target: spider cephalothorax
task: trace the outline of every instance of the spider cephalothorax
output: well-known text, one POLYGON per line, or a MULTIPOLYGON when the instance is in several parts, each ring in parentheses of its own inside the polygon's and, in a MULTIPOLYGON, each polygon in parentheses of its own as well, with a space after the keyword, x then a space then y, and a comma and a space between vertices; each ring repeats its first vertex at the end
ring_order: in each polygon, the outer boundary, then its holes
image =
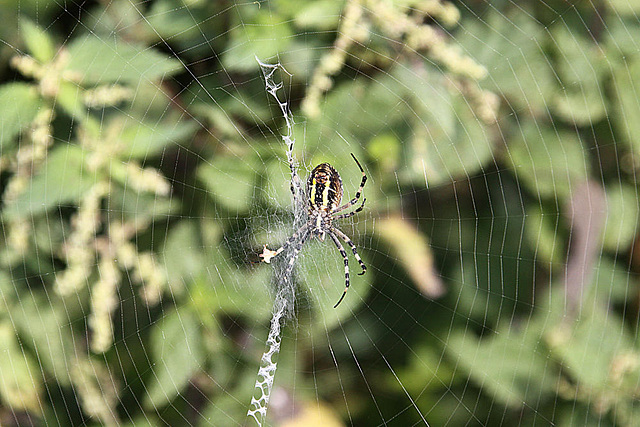
POLYGON ((313 169, 307 181, 306 194, 309 204, 308 221, 288 239, 283 246, 274 251, 269 249, 264 245, 263 253, 259 256, 267 263, 293 243, 296 242, 295 251, 300 250, 310 235, 316 236, 319 240, 324 241, 325 235, 329 235, 340 252, 344 260, 345 270, 345 289, 341 298, 334 307, 337 307, 345 296, 350 284, 349 276, 348 257, 344 248, 338 237, 345 241, 350 247, 362 270, 361 274, 366 273, 366 267, 359 255, 355 245, 350 238, 333 225, 333 220, 350 217, 363 210, 366 198, 358 208, 351 212, 338 215, 334 215, 353 206, 358 202, 367 179, 365 172, 355 156, 351 154, 362 173, 362 180, 354 198, 340 207, 343 193, 342 181, 337 170, 327 163, 322 163, 313 169))

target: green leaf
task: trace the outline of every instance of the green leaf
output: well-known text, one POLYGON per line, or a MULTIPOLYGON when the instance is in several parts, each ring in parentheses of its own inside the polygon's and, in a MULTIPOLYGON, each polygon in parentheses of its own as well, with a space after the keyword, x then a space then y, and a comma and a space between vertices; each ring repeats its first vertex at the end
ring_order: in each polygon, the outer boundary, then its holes
POLYGON ((378 165, 381 173, 390 173, 395 171, 400 163, 401 147, 401 143, 397 136, 391 133, 383 133, 372 138, 367 145, 367 152, 370 158, 374 159, 378 165))
POLYGON ((589 165, 583 146, 575 133, 566 131, 555 131, 549 127, 539 127, 534 123, 525 123, 520 136, 512 140, 508 147, 508 156, 515 173, 525 186, 535 195, 542 198, 557 198, 562 200, 569 196, 573 188, 584 181, 588 175, 589 165))
POLYGON ((17 197, 15 201, 4 207, 4 217, 9 218, 22 217, 41 213, 55 206, 79 203, 84 195, 100 178, 88 170, 85 164, 85 153, 80 147, 73 145, 63 145, 50 150, 46 162, 42 167, 37 175, 33 177, 27 189, 17 197))
POLYGON ((610 65, 605 59, 601 52, 601 48, 594 43, 592 39, 583 34, 579 31, 572 31, 565 25, 556 25, 551 33, 554 46, 558 50, 557 64, 556 69, 565 87, 585 85, 590 87, 598 84, 601 80, 610 65))
POLYGON ((129 187, 123 188, 118 185, 112 185, 109 200, 110 205, 109 208, 115 214, 124 220, 140 225, 144 224, 150 221, 165 219, 180 209, 180 201, 176 198, 170 198, 160 197, 151 193, 140 193, 129 187))
POLYGON ((559 268, 563 266, 566 254, 565 236, 561 232, 559 224, 560 212, 549 210, 543 206, 533 203, 527 206, 527 212, 525 222, 525 237, 536 255, 536 260, 541 263, 545 264, 549 267, 559 268))
MULTIPOLYGON (((273 309, 272 282, 272 269, 266 264, 249 270, 241 267, 230 261, 227 251, 221 246, 208 248, 206 256, 208 262, 206 280, 200 280, 195 283, 192 293, 202 299, 198 304, 208 308, 210 314, 219 311, 229 315, 242 316, 257 322, 269 321, 273 309)), ((258 260, 257 252, 253 257, 258 260)))
POLYGON ((321 1, 310 2, 306 5, 295 15, 294 20, 296 26, 307 29, 326 30, 332 30, 338 27, 341 16, 341 11, 343 6, 342 2, 333 0, 319 0, 321 1))
POLYGON ((610 16, 607 20, 607 24, 608 30, 603 34, 604 40, 600 45, 605 47, 605 56, 611 60, 619 60, 626 57, 629 58, 638 55, 638 41, 636 35, 640 30, 640 23, 636 17, 630 16, 625 19, 619 16, 610 16))
POLYGON ((448 183, 453 179, 469 176, 482 170, 483 166, 492 160, 494 147, 490 142, 488 128, 477 118, 469 106, 469 102, 459 93, 453 93, 447 89, 446 77, 435 68, 426 66, 417 67, 407 64, 393 68, 392 77, 397 83, 384 87, 395 91, 396 100, 389 99, 390 104, 379 113, 381 117, 387 117, 393 105, 403 105, 408 103, 410 107, 403 115, 403 121, 410 121, 412 128, 412 133, 406 144, 406 168, 402 173, 404 179, 427 186, 448 183))
POLYGON ((265 190, 267 201, 274 207, 290 210, 292 206, 292 196, 290 188, 291 182, 291 174, 289 166, 286 159, 276 158, 272 158, 265 167, 265 190))
MULTIPOLYGON (((396 65, 393 70, 392 79, 403 84, 397 89, 392 86, 393 90, 401 90, 410 101, 413 108, 413 115, 424 121, 426 127, 436 126, 434 140, 442 139, 442 134, 452 136, 460 119, 456 118, 454 103, 456 98, 447 87, 449 78, 436 68, 425 64, 413 66, 409 63, 396 65)), ((400 101, 396 98, 395 102, 400 101)))
POLYGON ((207 189, 212 193, 215 200, 227 209, 233 212, 247 212, 255 187, 255 180, 257 169, 252 157, 246 156, 242 158, 238 157, 228 157, 218 156, 209 164, 204 163, 200 165, 197 171, 197 176, 204 184, 207 189))
POLYGON ((14 287, 17 286, 13 284, 10 276, 6 271, 0 270, 0 315, 3 315, 9 312, 13 303, 17 296, 14 287))
POLYGON ((562 119, 580 126, 584 126, 589 125, 603 118, 606 114, 605 95, 598 83, 590 85, 583 85, 573 89, 568 90, 555 96, 552 104, 554 112, 562 119))
POLYGON ((461 27, 465 30, 457 39, 469 55, 477 62, 485 66, 489 74, 481 83, 483 87, 506 97, 514 109, 529 111, 535 114, 546 114, 548 100, 555 90, 554 73, 545 55, 543 46, 547 30, 534 19, 531 14, 513 9, 511 13, 505 14, 495 9, 481 20, 471 16, 463 21, 461 27))
MULTIPOLYGON (((601 302, 594 302, 593 297, 584 302, 579 316, 571 323, 560 321, 546 332, 545 337, 548 345, 554 355, 561 361, 563 369, 571 375, 577 382, 579 387, 584 387, 586 391, 596 390, 605 391, 611 390, 613 370, 612 365, 618 356, 632 352, 632 340, 618 317, 613 313, 601 302)), ((556 315, 560 316, 564 310, 563 299, 562 295, 556 295, 554 311, 556 315)))
POLYGON ((0 323, 0 397, 6 406, 15 410, 24 410, 37 412, 41 409, 39 396, 43 387, 39 369, 29 356, 22 351, 15 334, 13 328, 9 322, 5 321, 0 323))
MULTIPOLYGON (((230 360, 223 359, 220 364, 221 366, 214 365, 215 370, 223 369, 229 372, 233 371, 237 372, 233 381, 225 381, 221 384, 229 384, 229 388, 225 387, 225 392, 219 393, 207 402, 200 415, 203 425, 214 425, 225 426, 238 424, 240 419, 244 421, 247 417, 247 412, 250 407, 252 395, 255 391, 255 372, 257 372, 257 366, 254 371, 238 370, 236 359, 230 360)), ((212 374, 217 377, 215 372, 212 374)))
POLYGON ((166 123, 153 124, 137 122, 133 123, 128 122, 119 137, 126 145, 120 155, 126 159, 132 158, 139 159, 144 159, 161 153, 164 148, 168 145, 178 145, 192 134, 198 127, 195 122, 180 121, 176 121, 170 124, 166 123))
MULTIPOLYGON (((198 40, 203 36, 201 24, 199 25, 193 10, 186 6, 176 7, 175 1, 159 1, 152 3, 148 12, 144 24, 148 25, 148 37, 160 40, 170 40, 172 44, 177 43, 184 44, 190 48, 194 48, 194 38, 198 40)), ((214 17, 207 17, 210 19, 214 17)))
POLYGON ((70 383, 69 372, 69 363, 75 356, 74 338, 70 327, 69 320, 64 314, 66 310, 58 310, 51 305, 51 301, 46 299, 37 297, 35 293, 23 293, 20 298, 20 309, 12 310, 12 320, 26 346, 33 348, 41 367, 49 374, 54 376, 59 384, 67 385, 70 383))
POLYGON ((582 126, 590 124, 604 117, 606 113, 605 94, 602 90, 602 81, 610 66, 609 62, 606 62, 601 49, 587 37, 576 31, 572 32, 564 25, 556 25, 552 33, 552 38, 558 52, 556 69, 563 85, 563 91, 553 97, 553 103, 554 111, 565 120, 582 126))
POLYGON ((89 115, 88 117, 86 106, 83 104, 81 87, 80 87, 75 83, 68 81, 61 81, 58 90, 56 102, 67 114, 80 121, 86 126, 90 128, 97 128, 96 123, 92 123, 89 115))
POLYGON ((168 311, 165 316, 155 325, 150 337, 151 357, 153 364, 153 374, 147 387, 148 393, 145 397, 144 407, 157 409, 166 405, 188 385, 191 378, 202 369, 206 357, 202 347, 200 328, 197 318, 189 309, 180 308, 168 311))
POLYGON ((625 264, 619 261, 613 261, 606 256, 602 256, 595 266, 596 273, 594 277, 593 290, 596 294, 595 298, 601 301, 607 301, 611 304, 616 303, 625 304, 633 291, 635 284, 633 277, 634 273, 628 271, 625 264))
POLYGON ((640 88, 640 57, 636 57, 627 62, 623 63, 615 69, 612 81, 615 87, 616 99, 616 114, 612 115, 615 122, 624 137, 623 139, 631 148, 636 155, 640 153, 640 139, 637 138, 640 133, 640 103, 638 95, 638 88, 640 88))
POLYGON ((23 33, 23 38, 29 51, 36 60, 44 64, 48 63, 54 58, 55 52, 54 44, 48 33, 34 23, 29 19, 22 17, 20 20, 21 29, 23 33))
POLYGON ((549 364, 544 345, 534 330, 519 332, 511 329, 501 331, 490 337, 479 340, 472 334, 454 333, 445 344, 447 352, 456 365, 467 373, 473 381, 493 399, 513 408, 518 408, 528 403, 535 405, 540 398, 554 389, 556 375, 549 364))
POLYGON ((204 265, 203 261, 202 245, 199 231, 196 225, 193 221, 183 220, 174 225, 170 231, 163 249, 161 253, 161 258, 166 269, 169 285, 173 292, 178 293, 182 292, 187 284, 194 281, 201 273, 204 265))
POLYGON ((372 136, 387 131, 394 126, 406 124, 407 107, 404 97, 408 96, 406 87, 393 75, 384 75, 375 81, 366 84, 361 80, 350 81, 338 85, 328 93, 322 105, 322 120, 318 122, 310 122, 314 126, 300 127, 296 130, 302 134, 296 139, 305 141, 307 150, 312 147, 326 152, 334 146, 344 146, 345 142, 335 134, 339 131, 349 141, 360 139, 367 140, 372 136))
POLYGON ((101 39, 92 35, 76 38, 69 44, 68 49, 70 57, 66 70, 79 74, 81 83, 85 85, 95 85, 111 83, 136 83, 141 80, 148 80, 161 79, 182 69, 181 64, 176 60, 168 57, 148 47, 132 45, 122 40, 117 41, 109 38, 101 39))
POLYGON ((607 203, 607 213, 605 227, 603 233, 603 240, 602 244, 604 249, 622 253, 626 251, 634 240, 638 226, 638 218, 640 214, 638 203, 638 197, 637 188, 633 186, 621 184, 606 187, 607 203))
POLYGON ((14 143, 14 138, 31 124, 35 118, 41 107, 42 103, 35 87, 25 83, 10 83, 0 87, 0 121, 0 154, 4 154, 5 149, 10 145, 14 143))
POLYGON ((616 13, 624 16, 628 16, 632 18, 637 19, 638 14, 640 14, 640 3, 632 0, 607 0, 606 2, 612 10, 616 13))
POLYGON ((256 9, 247 13, 242 12, 253 8, 237 8, 242 20, 241 24, 232 26, 231 39, 223 56, 222 61, 225 68, 231 71, 249 72, 259 68, 256 56, 262 61, 266 61, 287 50, 289 45, 293 39, 293 35, 290 25, 290 21, 284 20, 270 10, 259 11, 256 9))
MULTIPOLYGON (((314 322, 317 328, 323 330, 329 330, 353 316, 355 310, 362 305, 368 295, 373 277, 371 271, 363 275, 358 275, 362 270, 352 255, 348 246, 343 242, 345 249, 349 255, 350 279, 350 288, 345 297, 338 307, 334 309, 334 305, 338 302, 345 288, 344 262, 342 257, 330 237, 326 236, 325 241, 321 242, 314 238, 307 242, 300 253, 295 271, 296 276, 302 284, 316 316, 314 322)), ((358 251, 366 264, 367 262, 367 253, 359 246, 358 251)), ((343 232, 350 235, 352 230, 343 227, 343 232)))
POLYGON ((455 118, 453 126, 449 129, 443 126, 445 122, 435 122, 430 118, 420 118, 415 125, 413 138, 410 142, 408 150, 408 166, 412 180, 428 186, 448 183, 455 179, 468 177, 482 171, 484 166, 492 161, 494 148, 489 139, 488 129, 474 114, 465 100, 457 96, 453 101, 452 113, 455 118))

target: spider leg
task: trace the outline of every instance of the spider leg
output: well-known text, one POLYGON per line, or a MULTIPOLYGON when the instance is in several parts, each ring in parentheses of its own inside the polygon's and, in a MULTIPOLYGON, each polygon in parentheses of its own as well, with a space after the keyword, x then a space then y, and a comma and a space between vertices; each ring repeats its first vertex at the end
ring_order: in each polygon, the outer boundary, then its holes
POLYGON ((290 246, 294 242, 299 239, 300 235, 303 234, 303 238, 307 236, 302 233, 306 233, 308 229, 308 224, 305 224, 296 231, 281 247, 274 251, 267 248, 265 243, 262 254, 259 254, 259 256, 265 263, 270 263, 271 259, 278 255, 290 246))
POLYGON ((335 229, 328 232, 329 235, 332 239, 338 249, 344 260, 345 272, 345 288, 343 293, 338 302, 334 306, 335 309, 342 301, 346 295, 350 284, 349 275, 348 259, 347 254, 343 246, 334 233, 335 229))
POLYGON ((355 210, 351 212, 343 214, 337 215, 339 216, 334 217, 334 219, 339 219, 348 218, 353 216, 357 213, 361 212, 363 210, 366 200, 366 198, 364 198, 361 205, 355 210))
POLYGON ((365 275, 367 268, 358 253, 355 245, 351 239, 348 236, 338 229, 334 227, 332 227, 331 231, 336 234, 346 242, 351 248, 354 256, 362 268, 362 272, 357 275, 365 275))
POLYGON ((346 209, 356 204, 361 195, 362 192, 367 180, 367 177, 364 170, 359 162, 351 152, 351 155, 355 161, 359 168, 362 173, 362 178, 361 183, 358 189, 354 198, 344 205, 335 209, 332 213, 336 213, 346 209))

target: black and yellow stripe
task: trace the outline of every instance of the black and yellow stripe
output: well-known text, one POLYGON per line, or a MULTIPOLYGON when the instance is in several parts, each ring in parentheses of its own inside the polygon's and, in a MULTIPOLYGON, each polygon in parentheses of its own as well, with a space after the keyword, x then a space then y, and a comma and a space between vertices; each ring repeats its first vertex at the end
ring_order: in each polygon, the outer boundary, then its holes
POLYGON ((342 180, 337 170, 327 163, 322 163, 314 168, 309 177, 307 183, 307 195, 309 199, 310 206, 310 210, 321 210, 330 212, 340 205, 343 193, 342 180))

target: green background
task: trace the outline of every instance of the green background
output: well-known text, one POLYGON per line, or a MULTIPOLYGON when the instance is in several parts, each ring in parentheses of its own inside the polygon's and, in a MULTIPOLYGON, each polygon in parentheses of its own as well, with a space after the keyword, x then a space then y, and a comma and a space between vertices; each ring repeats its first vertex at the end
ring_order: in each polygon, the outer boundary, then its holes
POLYGON ((285 326, 268 423, 298 425, 435 425, 632 425, 640 416, 640 371, 637 231, 640 116, 640 6, 633 1, 573 2, 456 2, 454 7, 426 1, 326 1, 217 2, 188 0, 57 2, 21 0, 0 5, 4 23, 0 30, 0 413, 1 425, 244 425, 271 317, 275 282, 272 267, 257 263, 263 243, 274 249, 294 231, 281 112, 267 92, 256 58, 281 63, 289 73, 277 74, 295 121, 295 152, 303 179, 316 164, 329 161, 342 175, 346 198, 354 195, 361 176, 349 153, 354 153, 368 172, 366 211, 340 224, 370 268, 365 276, 352 275, 352 289, 337 310, 332 308, 343 290, 342 258, 329 241, 306 244, 296 268, 296 310, 285 326), (303 101, 325 68, 323 87, 313 112, 303 101), (354 28, 345 17, 350 6, 361 10, 354 28))

